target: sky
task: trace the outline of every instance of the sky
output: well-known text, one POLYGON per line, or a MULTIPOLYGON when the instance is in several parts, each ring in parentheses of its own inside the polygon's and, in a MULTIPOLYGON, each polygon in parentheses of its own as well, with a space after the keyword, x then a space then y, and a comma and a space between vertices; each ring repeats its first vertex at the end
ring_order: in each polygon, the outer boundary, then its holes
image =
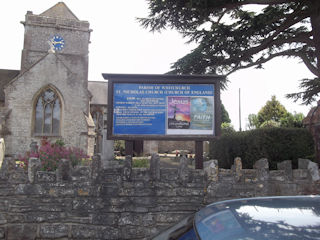
MULTIPOLYGON (((141 27, 136 18, 148 16, 148 6, 146 0, 93 0, 89 1, 65 0, 66 4, 79 19, 88 21, 92 30, 89 49, 89 80, 103 81, 102 73, 151 74, 162 74, 168 72, 172 63, 191 51, 195 45, 186 44, 187 40, 182 38, 175 30, 167 30, 160 33, 152 33, 141 27)), ((241 123, 242 131, 247 128, 247 119, 249 114, 257 113, 274 94, 289 112, 307 114, 312 106, 301 105, 285 98, 286 94, 299 91, 299 79, 313 76, 304 65, 297 59, 278 58, 264 65, 264 69, 256 69, 250 68, 236 72, 228 77, 229 81, 227 90, 221 91, 221 100, 229 114, 234 128, 239 131, 239 90, 240 88, 241 123)), ((0 69, 20 69, 21 53, 23 47, 24 27, 20 22, 24 21, 27 11, 31 11, 35 14, 40 14, 54 5, 59 1, 49 0, 30 0, 26 1, 16 0, 10 0, 1 5, 0 25, 2 32, 0 40, 0 69)))

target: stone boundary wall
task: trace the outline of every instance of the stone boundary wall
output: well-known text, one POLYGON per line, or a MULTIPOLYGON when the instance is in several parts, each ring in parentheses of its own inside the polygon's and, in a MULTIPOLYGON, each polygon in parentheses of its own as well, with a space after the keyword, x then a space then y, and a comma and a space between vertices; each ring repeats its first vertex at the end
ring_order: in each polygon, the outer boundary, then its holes
POLYGON ((232 169, 219 169, 216 159, 205 163, 205 170, 195 170, 188 168, 187 159, 182 156, 179 168, 159 169, 159 155, 152 155, 149 169, 141 168, 132 168, 131 158, 127 157, 123 166, 116 168, 102 169, 101 164, 98 157, 94 157, 90 167, 80 166, 72 169, 70 162, 62 159, 56 172, 48 172, 38 171, 40 164, 38 159, 30 159, 28 171, 15 167, 15 161, 10 158, 5 158, 0 173, 0 239, 150 239, 157 233, 209 203, 225 199, 275 195, 295 195, 318 194, 320 190, 318 165, 308 160, 299 159, 299 169, 292 170, 291 161, 282 162, 278 166, 279 170, 269 171, 267 159, 262 159, 256 162, 254 169, 242 169, 241 159, 236 158, 232 169))

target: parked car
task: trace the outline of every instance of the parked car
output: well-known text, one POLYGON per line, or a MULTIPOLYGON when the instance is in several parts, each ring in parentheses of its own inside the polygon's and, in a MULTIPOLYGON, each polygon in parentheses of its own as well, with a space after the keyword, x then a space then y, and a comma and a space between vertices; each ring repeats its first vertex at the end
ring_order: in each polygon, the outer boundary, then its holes
POLYGON ((191 240, 195 239, 208 240, 281 240, 320 240, 320 196, 284 196, 280 197, 271 197, 249 198, 230 200, 214 203, 205 207, 196 213, 184 219, 177 224, 152 239, 159 240, 175 239, 182 240, 191 240))

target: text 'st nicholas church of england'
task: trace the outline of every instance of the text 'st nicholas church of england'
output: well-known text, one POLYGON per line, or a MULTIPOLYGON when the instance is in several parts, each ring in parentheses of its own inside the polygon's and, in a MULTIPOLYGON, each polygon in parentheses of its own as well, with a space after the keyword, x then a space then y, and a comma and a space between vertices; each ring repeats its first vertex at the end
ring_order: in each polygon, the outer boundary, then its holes
POLYGON ((36 142, 40 145, 41 138, 46 137, 53 142, 58 139, 62 139, 67 145, 79 147, 86 151, 88 155, 93 155, 95 150, 98 151, 101 144, 101 136, 99 132, 103 127, 106 113, 107 95, 107 82, 88 82, 88 48, 90 40, 90 34, 89 23, 78 19, 63 2, 59 2, 53 7, 38 15, 28 12, 23 23, 25 30, 20 70, 8 70, 0 69, 0 136, 5 139, 6 149, 6 155, 22 154, 29 150, 31 142, 36 142))

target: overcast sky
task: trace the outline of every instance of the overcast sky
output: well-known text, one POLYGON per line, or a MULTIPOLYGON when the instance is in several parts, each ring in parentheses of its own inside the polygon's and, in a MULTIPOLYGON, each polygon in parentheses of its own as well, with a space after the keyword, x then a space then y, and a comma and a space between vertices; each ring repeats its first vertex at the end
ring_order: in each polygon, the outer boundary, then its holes
MULTIPOLYGON (((136 17, 145 17, 149 13, 146 0, 93 0, 89 1, 67 0, 64 1, 74 14, 81 20, 89 21, 91 30, 91 43, 89 47, 89 80, 103 80, 101 73, 130 73, 153 74, 162 74, 169 71, 173 62, 186 54, 192 49, 191 45, 185 44, 186 40, 181 38, 179 34, 174 31, 164 31, 160 33, 151 33, 147 30, 142 28, 136 20, 136 17)), ((285 98, 285 94, 299 91, 299 79, 313 76, 304 65, 297 60, 280 58, 267 63, 262 70, 252 69, 241 70, 229 76, 230 83, 227 90, 221 93, 221 99, 227 110, 235 128, 239 130, 239 88, 241 88, 241 103, 242 129, 246 129, 247 118, 250 113, 257 113, 273 94, 286 108, 290 112, 301 112, 306 115, 312 106, 302 106, 285 98)), ((24 28, 20 21, 24 21, 26 12, 31 11, 35 14, 40 14, 57 3, 57 1, 49 0, 30 0, 26 1, 16 0, 11 0, 2 5, 0 18, 2 34, 0 40, 0 69, 20 69, 21 51, 23 46, 24 28)))

